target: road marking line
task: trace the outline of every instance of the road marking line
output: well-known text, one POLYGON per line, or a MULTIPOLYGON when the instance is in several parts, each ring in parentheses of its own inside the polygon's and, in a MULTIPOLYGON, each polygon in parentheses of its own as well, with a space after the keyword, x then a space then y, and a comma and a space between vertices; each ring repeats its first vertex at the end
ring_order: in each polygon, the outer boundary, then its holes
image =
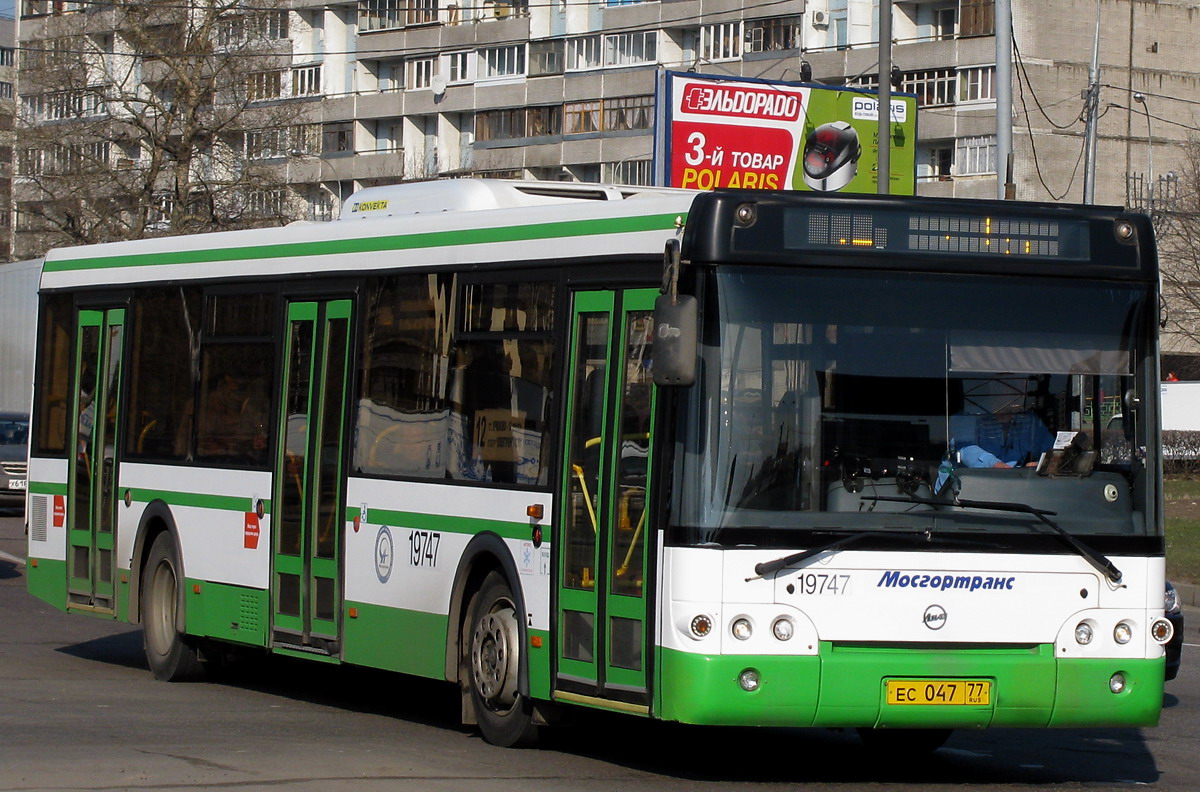
POLYGON ((25 559, 14 556, 3 551, 0 551, 0 560, 6 560, 19 566, 23 566, 27 563, 25 559))

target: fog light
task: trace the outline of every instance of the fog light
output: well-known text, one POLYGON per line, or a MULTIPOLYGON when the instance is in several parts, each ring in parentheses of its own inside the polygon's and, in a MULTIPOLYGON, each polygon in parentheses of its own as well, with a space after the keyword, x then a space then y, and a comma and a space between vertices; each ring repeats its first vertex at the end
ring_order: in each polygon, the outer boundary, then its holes
POLYGON ((1115 694, 1119 694, 1125 690, 1127 683, 1125 676, 1121 671, 1113 674, 1109 681, 1110 691, 1115 694))
POLYGON ((782 617, 776 620, 772 626, 773 633, 776 638, 781 641, 788 641, 794 636, 794 625, 789 619, 782 617))
POLYGON ((743 617, 735 620, 731 626, 731 630, 734 637, 742 641, 748 640, 752 635, 753 629, 749 620, 743 617))
POLYGON ((1129 643, 1133 636, 1133 627, 1127 622, 1122 621, 1115 626, 1113 633, 1114 640, 1119 644, 1123 645, 1129 643))
POLYGON ((1090 644, 1093 638, 1093 630, 1090 624, 1086 622, 1080 622, 1075 629, 1075 638, 1078 644, 1082 645, 1086 645, 1090 644))
POLYGON ((1170 641, 1173 636, 1174 628, 1172 623, 1167 619, 1157 619, 1151 624, 1150 633, 1152 637, 1157 643, 1164 644, 1170 641))
POLYGON ((698 638, 704 638, 711 632, 712 626, 712 618, 706 615, 701 614, 694 617, 690 626, 691 632, 698 638))
POLYGON ((746 669, 739 674, 738 682, 740 687, 747 692, 751 692, 756 691, 759 687, 761 682, 759 672, 754 669, 746 669))

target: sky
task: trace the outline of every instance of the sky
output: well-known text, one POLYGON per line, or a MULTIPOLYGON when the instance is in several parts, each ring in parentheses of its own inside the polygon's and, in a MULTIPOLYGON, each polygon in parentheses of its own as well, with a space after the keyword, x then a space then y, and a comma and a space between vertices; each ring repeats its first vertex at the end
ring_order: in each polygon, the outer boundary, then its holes
POLYGON ((14 10, 15 0, 0 0, 0 16, 12 18, 14 17, 14 10))

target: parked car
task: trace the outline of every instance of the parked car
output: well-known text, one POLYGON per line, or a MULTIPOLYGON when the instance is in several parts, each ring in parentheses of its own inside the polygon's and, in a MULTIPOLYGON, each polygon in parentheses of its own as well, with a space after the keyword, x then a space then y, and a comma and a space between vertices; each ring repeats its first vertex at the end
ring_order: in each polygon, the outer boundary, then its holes
POLYGON ((27 414, 10 412, 0 412, 0 505, 19 505, 24 503, 27 486, 27 473, 29 418, 27 414))
POLYGON ((1165 679, 1169 681, 1177 676, 1181 662, 1184 626, 1184 617, 1177 592, 1171 581, 1166 581, 1165 604, 1166 617, 1170 620, 1174 628, 1173 636, 1166 646, 1166 664, 1165 679))

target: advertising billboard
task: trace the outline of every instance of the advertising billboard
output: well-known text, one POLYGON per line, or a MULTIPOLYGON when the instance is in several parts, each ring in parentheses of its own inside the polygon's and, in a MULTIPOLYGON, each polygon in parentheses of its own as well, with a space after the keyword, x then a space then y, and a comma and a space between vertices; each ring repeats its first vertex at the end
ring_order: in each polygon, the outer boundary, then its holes
MULTIPOLYGON (((758 80, 664 71, 658 87, 656 129, 656 176, 660 185, 707 190, 722 188, 831 191, 877 193, 878 133, 878 101, 874 90, 758 80)), ((906 94, 892 94, 889 193, 909 196, 915 193, 916 96, 906 94)))

